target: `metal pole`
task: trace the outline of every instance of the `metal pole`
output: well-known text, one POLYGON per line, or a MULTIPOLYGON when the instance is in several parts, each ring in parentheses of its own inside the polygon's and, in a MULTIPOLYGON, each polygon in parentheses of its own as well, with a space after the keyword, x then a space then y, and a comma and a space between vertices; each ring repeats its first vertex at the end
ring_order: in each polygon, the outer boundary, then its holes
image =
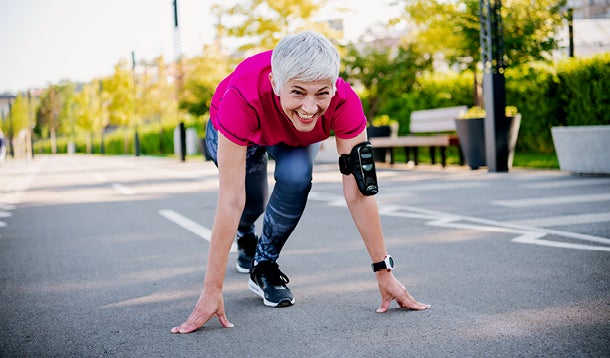
POLYGON ((574 10, 570 7, 568 10, 568 38, 570 42, 570 47, 568 51, 568 56, 570 57, 574 57, 574 17, 573 19, 574 14, 574 10))
MULTIPOLYGON (((174 34, 175 55, 176 67, 175 71, 176 75, 176 98, 177 114, 179 111, 179 102, 182 84, 182 63, 180 46, 180 42, 178 18, 178 9, 177 0, 173 0, 174 34)), ((180 159, 184 162, 186 158, 186 143, 185 126, 183 121, 179 121, 179 129, 180 133, 179 137, 180 159)))
POLYGON ((13 143, 14 134, 13 121, 13 117, 12 104, 13 100, 14 99, 10 98, 8 103, 9 105, 9 130, 8 134, 9 148, 9 154, 10 154, 13 159, 15 155, 13 143))
POLYGON ((140 156, 140 147, 138 130, 137 107, 136 109, 137 93, 137 88, 136 73, 135 69, 136 65, 135 58, 135 52, 133 51, 131 52, 132 60, 132 70, 134 90, 133 95, 133 111, 135 131, 134 138, 134 146, 135 156, 140 156))
POLYGON ((33 130, 32 121, 32 104, 31 91, 29 90, 27 91, 28 101, 28 124, 26 149, 27 155, 28 160, 32 160, 34 155, 33 150, 33 141, 32 128, 33 130))
POLYGON ((485 139, 487 167, 490 172, 501 172, 508 171, 508 161, 509 143, 508 134, 510 125, 505 115, 506 100, 504 70, 505 66, 503 36, 501 12, 501 0, 480 0, 480 17, 481 25, 480 34, 483 66, 484 70, 483 82, 484 96, 484 102, 486 111, 485 126, 485 139))

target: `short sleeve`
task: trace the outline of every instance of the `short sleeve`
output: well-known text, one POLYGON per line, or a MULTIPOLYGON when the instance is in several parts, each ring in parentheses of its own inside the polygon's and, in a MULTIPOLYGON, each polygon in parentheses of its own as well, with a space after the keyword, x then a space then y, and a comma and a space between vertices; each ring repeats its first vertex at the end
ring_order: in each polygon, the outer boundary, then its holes
POLYGON ((235 88, 229 87, 222 96, 217 114, 216 122, 217 130, 233 142, 240 145, 248 145, 250 134, 259 127, 259 121, 258 116, 255 110, 249 106, 247 102, 235 88))
POLYGON ((364 114, 362 104, 360 98, 347 82, 340 79, 337 83, 337 94, 340 99, 336 107, 331 124, 331 128, 337 137, 344 139, 354 138, 366 129, 366 117, 364 114))

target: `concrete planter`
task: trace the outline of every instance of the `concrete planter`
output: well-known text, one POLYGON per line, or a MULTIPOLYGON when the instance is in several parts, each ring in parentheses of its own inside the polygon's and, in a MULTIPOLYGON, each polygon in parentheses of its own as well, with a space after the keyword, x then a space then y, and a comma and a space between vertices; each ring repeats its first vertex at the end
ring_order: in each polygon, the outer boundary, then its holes
MULTIPOLYGON (((472 118, 470 119, 455 119, 456 127, 460 143, 460 146, 466 162, 473 170, 479 169, 479 167, 487 165, 485 138, 485 118, 472 118)), ((509 169, 512 168, 516 143, 520 126, 521 119, 521 115, 518 114, 512 117, 507 117, 506 126, 500 137, 504 144, 503 159, 507 164, 509 169)))
MULTIPOLYGON (((388 124, 383 126, 371 126, 367 127, 367 138, 380 137, 391 137, 391 128, 388 124)), ((375 161, 380 162, 386 162, 386 157, 388 152, 388 148, 373 148, 373 153, 375 161)))
POLYGON ((472 170, 476 170, 480 167, 486 165, 485 141, 484 134, 484 118, 472 118, 470 119, 456 119, 455 121, 460 145, 466 164, 470 166, 472 170))
POLYGON ((610 125, 594 125, 592 126, 582 126, 552 127, 551 130, 555 149, 561 170, 575 173, 586 174, 610 174, 610 161, 609 157, 610 149, 610 125))

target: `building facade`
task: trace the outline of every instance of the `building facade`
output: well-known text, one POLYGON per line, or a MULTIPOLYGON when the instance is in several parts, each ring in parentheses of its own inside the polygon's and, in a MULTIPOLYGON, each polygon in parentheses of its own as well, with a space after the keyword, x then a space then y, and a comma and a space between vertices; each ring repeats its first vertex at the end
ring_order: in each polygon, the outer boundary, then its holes
POLYGON ((567 0, 567 7, 573 9, 573 19, 606 19, 610 18, 610 0, 567 0))

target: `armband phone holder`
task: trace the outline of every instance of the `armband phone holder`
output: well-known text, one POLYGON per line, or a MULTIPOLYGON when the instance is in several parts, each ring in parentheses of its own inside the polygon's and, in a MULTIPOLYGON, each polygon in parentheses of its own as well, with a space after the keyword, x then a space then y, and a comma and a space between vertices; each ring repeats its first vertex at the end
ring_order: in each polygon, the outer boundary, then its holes
POLYGON ((373 149, 370 142, 363 142, 353 147, 350 154, 344 154, 339 157, 339 165, 341 173, 345 175, 353 174, 356 180, 359 189, 362 194, 368 196, 376 194, 379 190, 377 181, 373 149))

